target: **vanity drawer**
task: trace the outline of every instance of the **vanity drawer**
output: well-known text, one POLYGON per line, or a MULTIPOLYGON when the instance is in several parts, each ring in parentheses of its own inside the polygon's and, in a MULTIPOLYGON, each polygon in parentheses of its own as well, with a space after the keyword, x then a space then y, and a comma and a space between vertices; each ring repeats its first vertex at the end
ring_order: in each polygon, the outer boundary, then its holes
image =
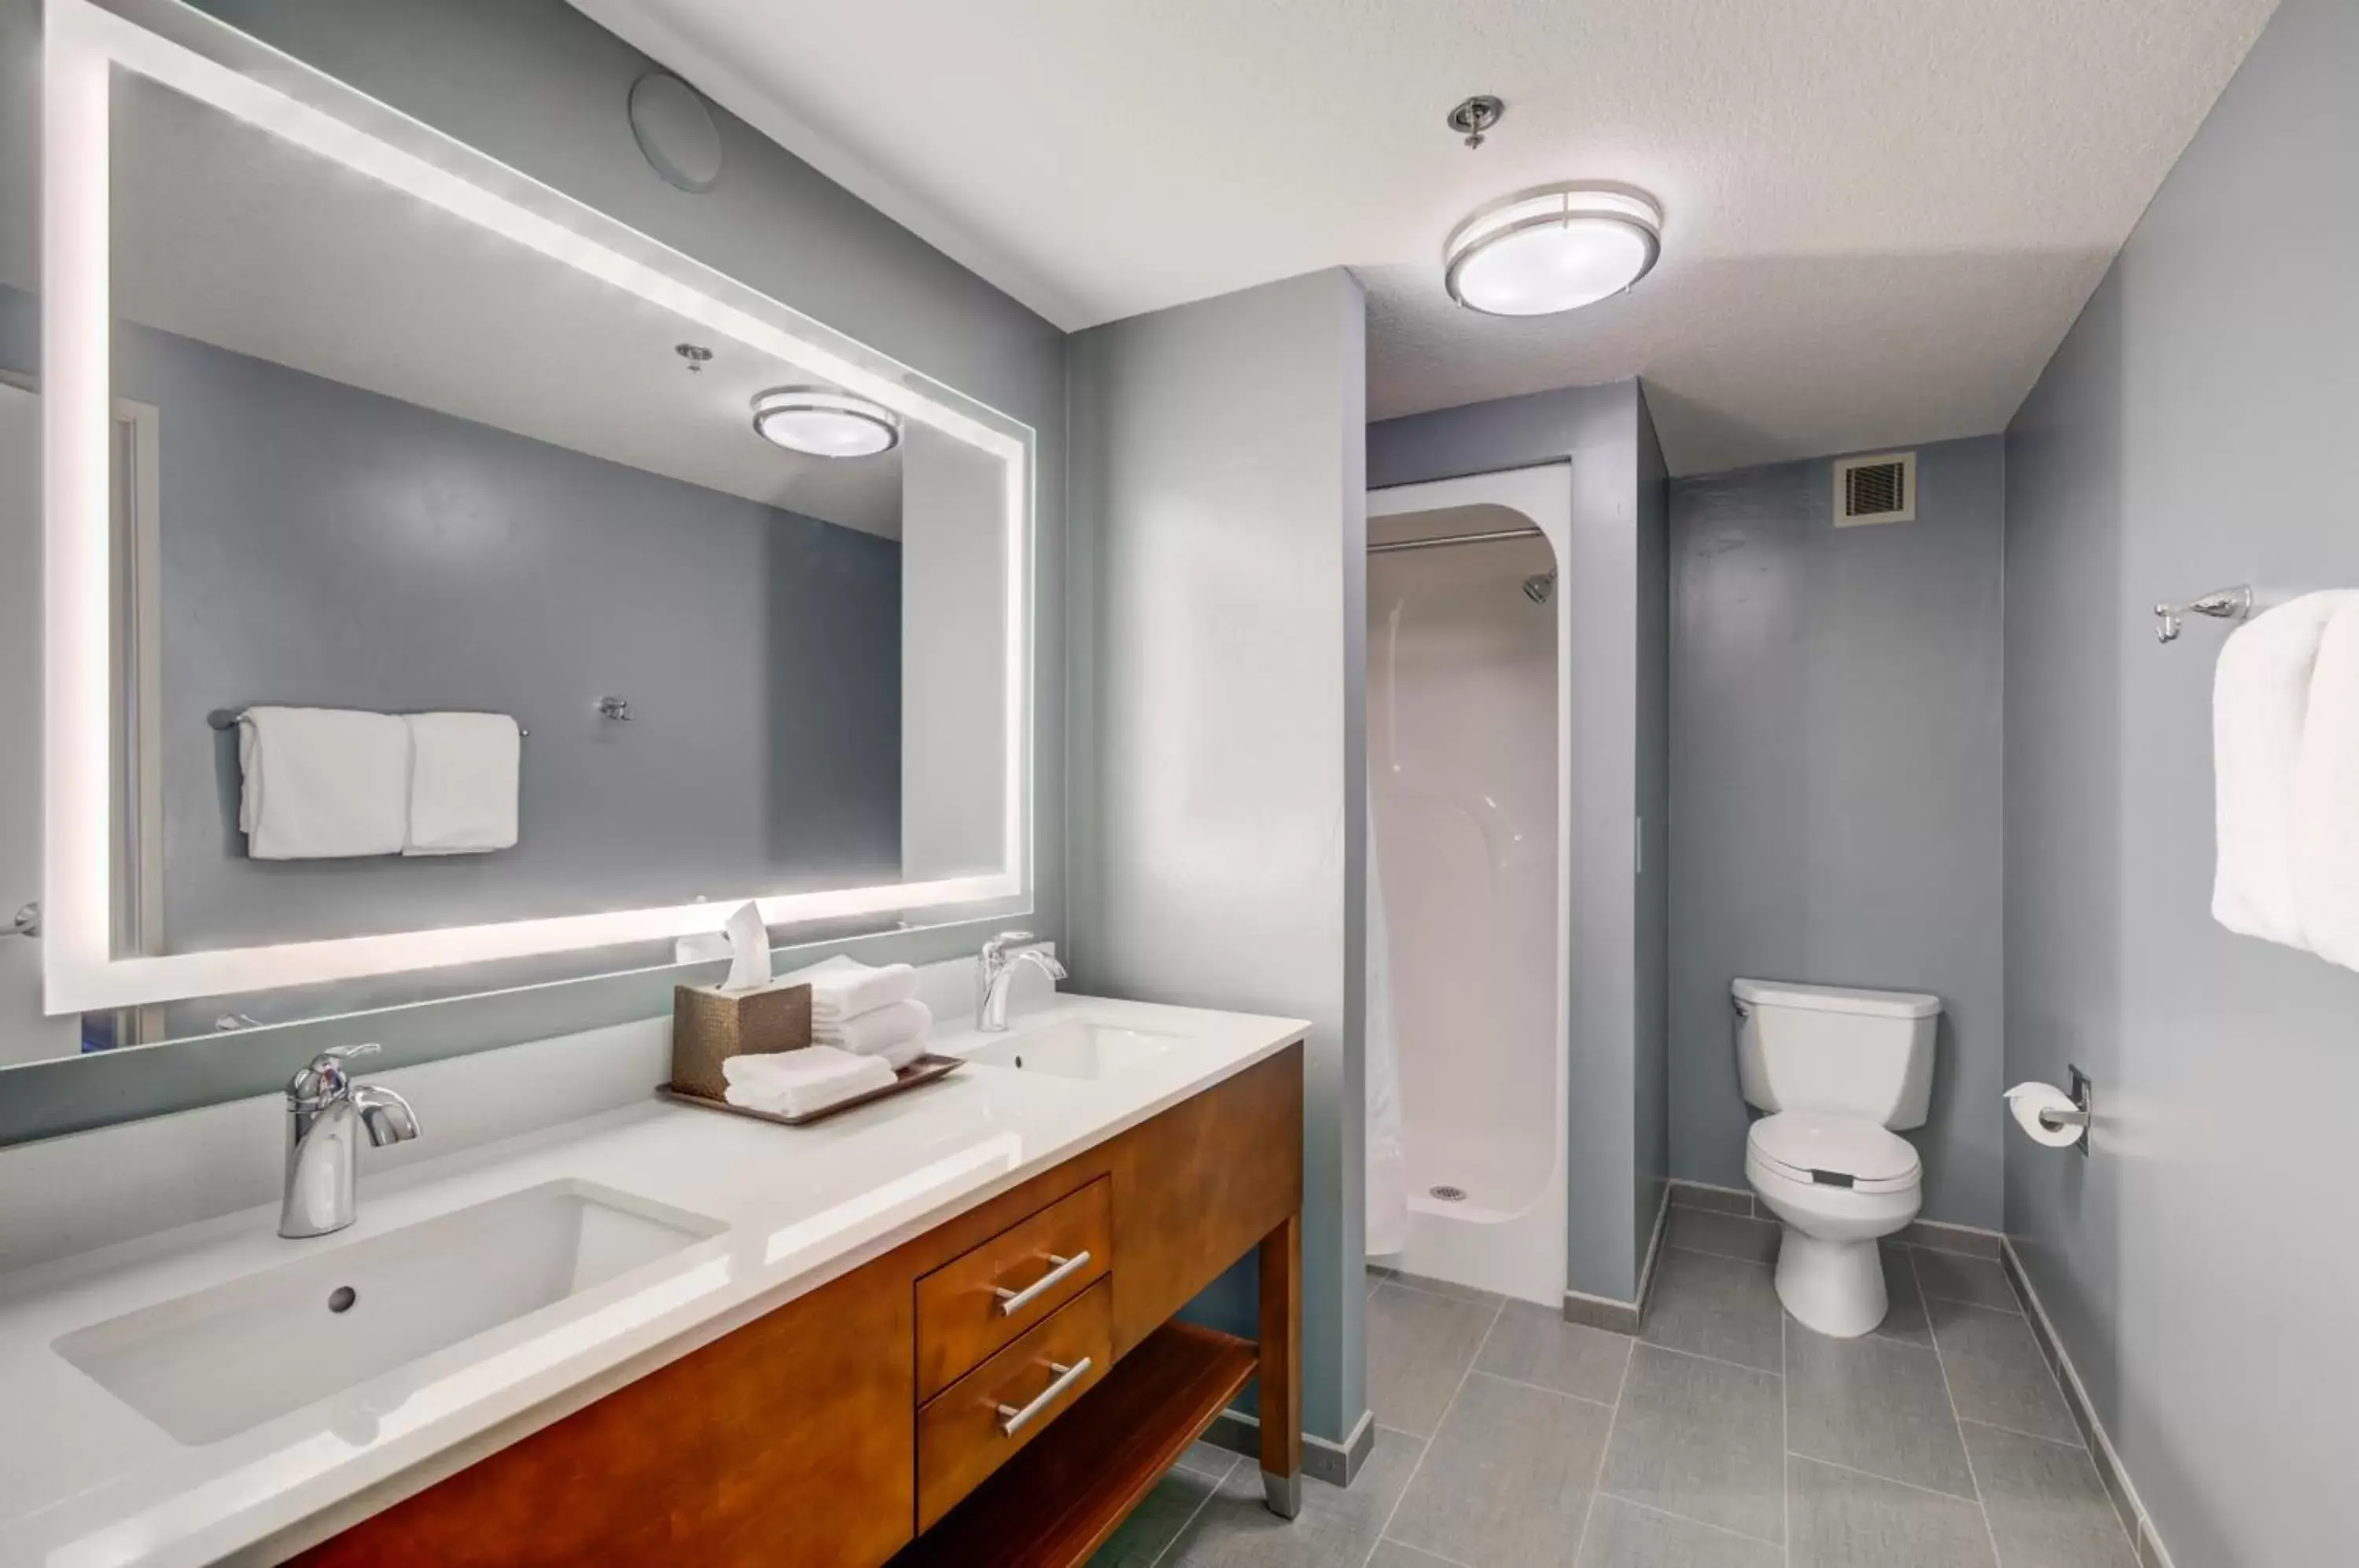
POLYGON ((1111 1182, 1102 1176, 919 1279, 916 1286, 917 1390, 920 1401, 936 1394, 1104 1276, 1111 1263, 1111 1182))
POLYGON ((1113 1357, 1111 1285, 1103 1279, 925 1405, 918 1416, 918 1528, 925 1530, 1067 1410, 1105 1375, 1113 1357))

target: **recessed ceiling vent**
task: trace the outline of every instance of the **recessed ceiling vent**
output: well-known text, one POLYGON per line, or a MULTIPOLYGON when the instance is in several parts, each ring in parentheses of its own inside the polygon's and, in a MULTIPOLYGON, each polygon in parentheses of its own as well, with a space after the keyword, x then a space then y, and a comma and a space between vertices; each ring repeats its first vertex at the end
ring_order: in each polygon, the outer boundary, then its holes
POLYGON ((1838 528, 1915 520, 1917 498, 1917 454, 1909 452, 1836 460, 1833 474, 1834 525, 1838 528))

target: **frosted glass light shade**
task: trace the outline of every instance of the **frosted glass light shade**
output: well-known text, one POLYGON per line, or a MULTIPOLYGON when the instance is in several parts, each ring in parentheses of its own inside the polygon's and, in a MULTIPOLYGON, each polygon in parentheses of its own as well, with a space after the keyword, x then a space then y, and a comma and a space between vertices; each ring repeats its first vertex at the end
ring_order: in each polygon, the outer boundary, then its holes
POLYGON ((777 388, 757 395, 754 400, 754 428, 764 439, 788 450, 826 457, 858 457, 876 454, 893 448, 900 439, 898 419, 889 410, 864 398, 828 388, 777 388))
POLYGON ((1452 299, 1468 309, 1501 316, 1535 316, 1574 310, 1628 289, 1649 272, 1659 254, 1660 212, 1651 201, 1635 194, 1569 186, 1516 196, 1479 212, 1457 226, 1445 244, 1445 284, 1452 299))

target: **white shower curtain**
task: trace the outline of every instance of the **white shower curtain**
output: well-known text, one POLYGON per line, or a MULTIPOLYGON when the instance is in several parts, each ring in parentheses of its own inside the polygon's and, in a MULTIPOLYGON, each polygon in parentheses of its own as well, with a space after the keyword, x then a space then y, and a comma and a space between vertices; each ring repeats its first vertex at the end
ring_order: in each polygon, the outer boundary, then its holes
POLYGON ((1408 1213, 1408 1186, 1402 1137, 1399 1059, 1390 980, 1391 959, 1379 868, 1372 786, 1367 805, 1365 899, 1365 964, 1364 1074, 1366 1097, 1365 1250, 1371 1256, 1397 1254, 1406 1247, 1408 1213))

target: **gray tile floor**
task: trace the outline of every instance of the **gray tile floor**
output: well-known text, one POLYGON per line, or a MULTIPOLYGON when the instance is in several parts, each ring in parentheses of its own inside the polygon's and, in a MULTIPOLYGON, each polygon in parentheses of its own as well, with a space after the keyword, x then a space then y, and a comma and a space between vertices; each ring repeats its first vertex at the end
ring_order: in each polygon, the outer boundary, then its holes
POLYGON ((1783 1314, 1771 1283, 1777 1229, 1769 1220, 1676 1208, 1644 1333, 1634 1338, 1567 1323, 1548 1309, 1418 1279, 1370 1278, 1368 1392, 1379 1430, 1373 1455, 1349 1490, 1306 1481, 1303 1516, 1289 1525, 1266 1512, 1255 1464, 1199 1443, 1097 1557, 1101 1568, 2135 1568, 2133 1551, 1998 1261, 1917 1246, 1887 1245, 1885 1258, 1893 1311, 1875 1334, 1848 1342, 1815 1334, 1783 1314))

